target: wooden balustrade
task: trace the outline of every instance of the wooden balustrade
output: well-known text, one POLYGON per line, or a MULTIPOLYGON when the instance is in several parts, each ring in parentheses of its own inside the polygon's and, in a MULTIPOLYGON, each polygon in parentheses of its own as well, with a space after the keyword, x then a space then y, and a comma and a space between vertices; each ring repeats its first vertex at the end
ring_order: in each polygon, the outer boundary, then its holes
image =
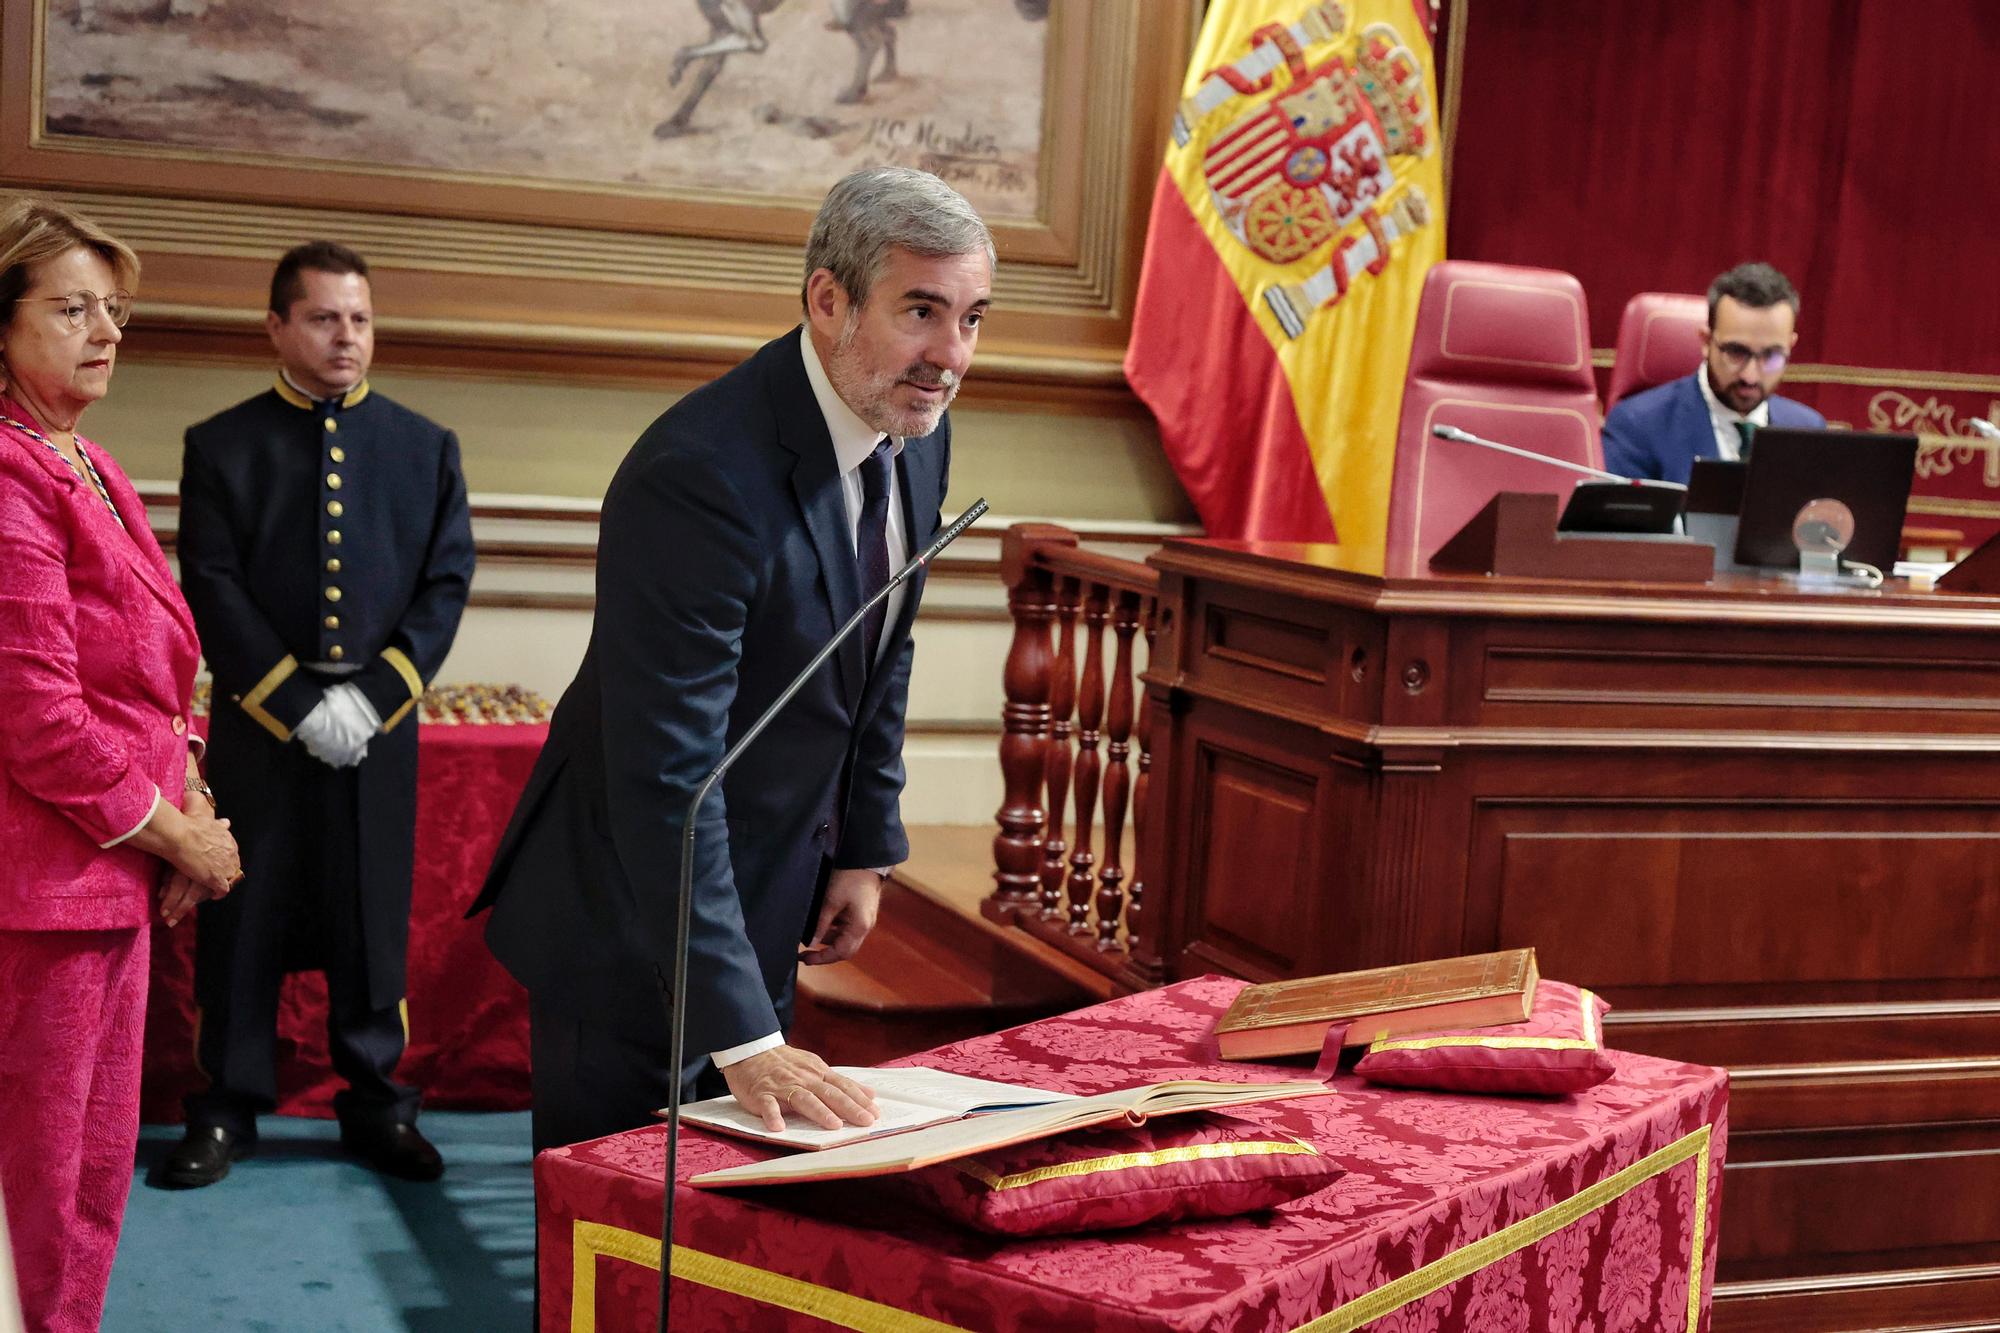
POLYGON ((986 916, 1024 929, 1134 989, 1158 983, 1161 975, 1143 910, 1144 868, 1130 848, 1151 814, 1141 807, 1153 791, 1152 708, 1141 687, 1140 639, 1149 660, 1157 626, 1157 574, 1148 566, 1079 549, 1075 533, 1051 524, 1020 524, 1003 538, 1002 573, 1015 630, 1004 671, 1005 701, 1000 758, 1005 790, 994 847, 996 889, 985 903, 986 916), (1135 736, 1139 753, 1134 781, 1131 757, 1135 736))

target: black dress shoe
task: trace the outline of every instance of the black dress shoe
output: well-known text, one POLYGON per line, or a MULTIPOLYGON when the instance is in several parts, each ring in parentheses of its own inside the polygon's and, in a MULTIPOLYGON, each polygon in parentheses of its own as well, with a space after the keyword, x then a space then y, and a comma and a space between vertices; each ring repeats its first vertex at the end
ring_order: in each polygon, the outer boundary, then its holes
POLYGON ((443 1174, 444 1164, 439 1153, 414 1125, 397 1122, 363 1121, 345 1122, 341 1126, 341 1142, 347 1151, 360 1157, 375 1169, 390 1176, 413 1181, 434 1181, 443 1174))
POLYGON ((255 1149, 255 1140, 241 1137, 220 1126, 189 1125, 182 1141, 174 1148, 161 1172, 161 1183, 168 1188, 184 1189, 204 1187, 215 1183, 228 1175, 232 1162, 251 1156, 255 1149))

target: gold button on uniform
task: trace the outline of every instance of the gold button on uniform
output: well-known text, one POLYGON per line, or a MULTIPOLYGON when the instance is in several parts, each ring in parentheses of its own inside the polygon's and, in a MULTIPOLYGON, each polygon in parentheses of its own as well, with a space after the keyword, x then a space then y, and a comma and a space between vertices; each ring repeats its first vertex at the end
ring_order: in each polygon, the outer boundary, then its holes
POLYGON ((336 490, 340 489, 342 485, 342 480, 339 474, 335 473, 329 473, 326 478, 326 482, 329 489, 336 490))
POLYGON ((324 597, 330 602, 337 602, 341 600, 342 594, 341 589, 337 587, 329 587, 325 590, 324 597))
POLYGON ((338 617, 334 615, 330 615, 324 618, 323 623, 324 627, 329 630, 337 630, 340 626, 340 622, 338 617))
POLYGON ((329 449, 329 459, 336 464, 344 462, 346 455, 342 448, 336 446, 329 449))
POLYGON ((335 661, 341 661, 344 657, 344 651, 340 645, 334 645, 329 650, 329 659, 335 661))
POLYGON ((332 545, 340 545, 342 541, 342 535, 339 529, 333 529, 328 531, 326 538, 327 542, 332 545))
POLYGON ((326 511, 330 516, 337 518, 341 516, 344 512, 344 507, 338 500, 327 502, 326 511))
POLYGON ((329 417, 324 420, 324 428, 326 432, 331 433, 337 432, 338 426, 334 419, 329 417))
POLYGON ((337 558, 332 558, 327 561, 325 565, 327 572, 332 573, 339 573, 342 567, 341 561, 337 558))

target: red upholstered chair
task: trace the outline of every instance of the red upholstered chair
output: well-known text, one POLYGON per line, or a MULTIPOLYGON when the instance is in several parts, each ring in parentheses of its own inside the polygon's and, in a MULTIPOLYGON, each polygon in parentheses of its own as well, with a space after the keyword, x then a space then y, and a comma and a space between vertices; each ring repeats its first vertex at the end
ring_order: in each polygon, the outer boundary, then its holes
POLYGON ((1444 261, 1431 268, 1424 287, 1404 393, 1390 498, 1386 568, 1392 575, 1424 572, 1430 556, 1501 490, 1567 493, 1580 477, 1570 471, 1432 436, 1434 425, 1449 424, 1483 437, 1586 466, 1602 467, 1599 411, 1591 364, 1584 293, 1576 277, 1559 271, 1464 261, 1444 261))
POLYGON ((1707 322, 1706 300, 1701 296, 1677 293, 1642 292, 1632 297, 1623 313, 1605 401, 1606 411, 1624 397, 1692 373, 1703 357, 1701 333, 1707 322))

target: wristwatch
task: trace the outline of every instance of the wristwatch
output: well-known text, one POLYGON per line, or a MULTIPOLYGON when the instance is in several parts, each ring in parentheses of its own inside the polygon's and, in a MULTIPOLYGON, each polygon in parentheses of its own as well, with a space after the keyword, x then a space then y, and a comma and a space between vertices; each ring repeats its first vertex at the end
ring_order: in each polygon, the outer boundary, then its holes
POLYGON ((189 777, 186 782, 186 791, 199 794, 205 798, 213 811, 219 809, 212 789, 204 779, 199 777, 189 777))

